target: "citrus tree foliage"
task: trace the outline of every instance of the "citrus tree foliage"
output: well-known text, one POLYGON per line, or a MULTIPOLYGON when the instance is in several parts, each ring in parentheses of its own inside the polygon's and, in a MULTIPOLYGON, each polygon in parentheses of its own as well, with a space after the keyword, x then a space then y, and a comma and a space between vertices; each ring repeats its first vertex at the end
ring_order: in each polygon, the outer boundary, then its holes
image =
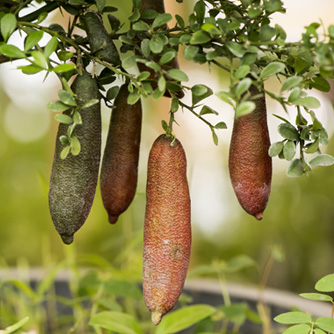
MULTIPOLYGON (((270 145, 269 154, 289 161, 288 176, 299 176, 310 171, 313 165, 333 165, 334 158, 320 151, 321 144, 328 144, 328 134, 318 119, 315 111, 321 104, 315 97, 309 96, 310 91, 328 92, 334 72, 333 58, 334 34, 334 24, 326 30, 318 23, 312 23, 306 27, 301 39, 295 42, 287 42, 283 27, 271 23, 271 15, 277 12, 285 13, 284 3, 280 0, 195 0, 193 9, 185 18, 175 14, 176 24, 170 24, 174 17, 168 13, 158 13, 153 10, 141 11, 141 0, 133 0, 133 9, 128 21, 123 23, 118 15, 119 4, 115 1, 115 6, 106 6, 106 0, 58 0, 54 1, 6 0, 0 4, 0 26, 1 32, 0 63, 26 59, 26 64, 16 67, 28 76, 40 72, 57 75, 63 87, 59 92, 59 100, 50 102, 49 109, 57 113, 55 118, 60 122, 68 124, 68 134, 61 139, 64 145, 63 158, 69 153, 79 154, 80 148, 74 128, 81 123, 80 112, 68 83, 72 76, 83 71, 90 63, 96 64, 95 71, 104 101, 110 107, 118 92, 118 86, 108 87, 119 77, 127 80, 129 93, 128 104, 134 104, 142 97, 152 96, 156 100, 165 95, 171 98, 170 120, 161 122, 166 131, 172 131, 175 113, 180 109, 185 109, 207 124, 211 131, 214 142, 218 143, 217 130, 227 128, 217 112, 202 101, 214 93, 233 108, 237 116, 251 112, 256 107, 247 91, 253 83, 262 92, 280 103, 283 109, 295 106, 297 115, 294 124, 279 116, 282 121, 277 130, 283 139, 270 145), (218 68, 225 70, 230 81, 229 90, 213 92, 211 88, 200 83, 191 87, 187 86, 188 77, 186 73, 173 65, 178 55, 194 62, 194 66, 206 64, 213 71, 218 68), (87 34, 101 34, 89 24, 85 24, 83 17, 87 11, 93 11, 101 15, 109 38, 116 41, 120 62, 103 56, 103 46, 97 48, 88 41, 87 34), (46 19, 53 10, 69 14, 68 24, 64 26, 54 23, 50 24, 46 19), (272 76, 278 80, 280 87, 277 91, 267 91, 265 83, 272 76), (12 44, 10 37, 16 30, 24 40, 24 47, 20 48, 12 44), (147 69, 132 75, 128 70, 138 64, 147 69), (185 93, 192 94, 192 104, 187 104, 181 100, 185 93), (206 114, 217 114, 217 121, 213 124, 206 119, 206 114), (42 38, 48 36, 48 43, 42 43, 42 38), (125 23, 129 30, 120 32, 125 23), (31 13, 22 15, 23 11, 29 8, 31 13), (63 114, 69 107, 73 112, 63 114), (307 154, 312 154, 311 159, 307 159, 307 154)), ((88 106, 98 101, 92 99, 88 106)))

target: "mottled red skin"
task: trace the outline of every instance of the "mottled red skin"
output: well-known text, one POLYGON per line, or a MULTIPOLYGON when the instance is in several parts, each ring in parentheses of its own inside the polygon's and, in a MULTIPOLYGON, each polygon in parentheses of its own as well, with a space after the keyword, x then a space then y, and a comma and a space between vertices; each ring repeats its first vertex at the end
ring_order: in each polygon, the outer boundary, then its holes
MULTIPOLYGON (((229 156, 229 169, 232 185, 240 204, 246 212, 254 216, 259 220, 261 220, 269 198, 272 174, 272 160, 268 153, 270 142, 267 123, 266 107, 266 103, 264 95, 256 100, 256 109, 249 114, 240 117, 234 120, 233 130, 231 140, 229 156)), ((249 91, 253 96, 260 93, 253 85, 249 91)))
POLYGON ((162 134, 156 140, 153 145, 149 156, 147 186, 147 199, 144 230, 143 275, 143 289, 145 302, 148 308, 152 313, 152 321, 157 325, 162 317, 174 307, 182 291, 185 280, 190 257, 191 239, 191 210, 189 190, 186 175, 186 158, 185 153, 180 142, 176 138, 174 146, 170 146, 172 139, 162 134))
POLYGON ((133 105, 127 105, 127 98, 129 93, 126 85, 122 85, 114 104, 115 107, 112 112, 107 139, 102 162, 100 177, 100 185, 102 198, 104 206, 108 213, 110 223, 116 223, 118 216, 128 208, 134 197, 137 188, 138 168, 141 133, 142 117, 142 108, 140 100, 133 105))

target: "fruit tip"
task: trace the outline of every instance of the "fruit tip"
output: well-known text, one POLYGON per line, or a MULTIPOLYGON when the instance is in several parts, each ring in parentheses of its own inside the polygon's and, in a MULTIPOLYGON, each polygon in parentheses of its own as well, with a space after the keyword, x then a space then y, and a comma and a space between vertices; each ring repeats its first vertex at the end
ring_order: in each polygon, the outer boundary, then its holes
POLYGON ((117 222, 118 218, 118 216, 110 215, 108 217, 109 223, 114 224, 117 222))
POLYGON ((151 318, 153 323, 156 325, 158 325, 161 321, 162 317, 162 313, 158 311, 153 311, 155 312, 152 312, 151 318))
POLYGON ((262 220, 263 216, 263 212, 259 212, 261 213, 258 213, 254 215, 257 220, 262 220))
POLYGON ((68 245, 72 243, 74 239, 73 235, 62 234, 60 235, 64 244, 68 245))

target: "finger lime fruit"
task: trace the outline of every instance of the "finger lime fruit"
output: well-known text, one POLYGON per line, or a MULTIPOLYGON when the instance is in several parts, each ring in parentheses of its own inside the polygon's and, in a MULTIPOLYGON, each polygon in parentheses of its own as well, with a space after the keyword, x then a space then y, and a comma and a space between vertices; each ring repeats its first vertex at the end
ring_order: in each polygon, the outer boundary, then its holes
MULTIPOLYGON (((267 123, 267 113, 265 97, 263 93, 260 97, 255 100, 256 108, 251 113, 235 118, 230 145, 229 160, 229 169, 232 185, 239 202, 243 209, 248 213, 256 217, 256 219, 261 220, 263 216, 263 212, 267 205, 270 193, 272 173, 272 160, 268 153, 270 141, 267 123)), ((252 96, 262 94, 253 84, 249 91, 252 96)))
POLYGON ((112 112, 106 144, 104 152, 100 176, 100 185, 103 203, 108 213, 110 223, 115 223, 119 215, 125 211, 131 203, 136 192, 139 155, 141 133, 142 115, 142 108, 140 100, 132 105, 127 104, 127 100, 129 93, 126 84, 121 87, 115 100, 114 107, 112 112))
POLYGON ((105 28, 100 14, 94 11, 87 11, 83 17, 83 21, 92 54, 96 56, 102 60, 112 64, 116 66, 121 63, 119 54, 115 45, 112 39, 105 28))
POLYGON ((53 222, 64 243, 69 244, 73 242, 73 235, 86 221, 92 205, 96 189, 99 169, 101 144, 101 124, 100 103, 95 104, 87 108, 81 108, 84 104, 93 99, 100 99, 99 91, 96 80, 91 77, 86 71, 85 73, 76 77, 71 87, 76 96, 76 100, 82 120, 82 124, 75 127, 75 133, 81 144, 81 149, 79 154, 74 156, 70 154, 64 160, 59 156, 64 147, 59 138, 67 135, 68 125, 60 123, 58 130, 53 163, 51 174, 49 190, 49 208, 53 222))
POLYGON ((149 154, 147 178, 147 197, 144 230, 143 271, 143 292, 146 305, 152 314, 152 322, 156 325, 160 323, 162 317, 173 308, 177 301, 184 285, 190 256, 191 240, 191 210, 189 190, 186 174, 186 158, 184 150, 180 142, 166 135, 160 135, 155 141, 149 154))
MULTIPOLYGON (((149 0, 142 0, 142 5, 140 9, 140 13, 142 14, 146 11, 153 10, 160 14, 165 13, 164 0, 157 0, 153 1, 149 0)), ((157 88, 157 84, 153 79, 157 79, 155 71, 151 68, 146 66, 144 63, 138 62, 137 65, 140 72, 147 71, 151 74, 148 80, 152 80, 152 88, 155 89, 157 88)), ((170 62, 162 66, 165 71, 167 71, 170 69, 179 69, 179 65, 177 59, 178 58, 173 58, 170 62)), ((184 97, 184 93, 178 85, 173 84, 173 88, 175 95, 179 98, 184 97)), ((159 57, 155 55, 152 55, 152 61, 159 63, 159 57)), ((149 24, 152 24, 153 20, 151 19, 142 19, 149 24)), ((166 90, 164 96, 171 97, 170 91, 166 90)), ((169 85, 171 85, 170 81, 167 77, 167 89, 169 85)), ((168 25, 165 25, 166 30, 168 25)))

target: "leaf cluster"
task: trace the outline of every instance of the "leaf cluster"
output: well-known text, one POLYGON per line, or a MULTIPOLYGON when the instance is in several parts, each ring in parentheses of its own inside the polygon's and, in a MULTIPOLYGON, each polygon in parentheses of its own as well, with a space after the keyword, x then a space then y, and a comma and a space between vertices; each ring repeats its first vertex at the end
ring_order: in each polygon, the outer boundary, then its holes
MULTIPOLYGON (((289 161, 288 176, 298 176, 310 172, 312 165, 332 165, 334 158, 321 154, 320 146, 328 143, 327 130, 319 123, 314 109, 320 108, 320 102, 308 93, 311 89, 327 93, 330 89, 329 80, 334 79, 334 24, 325 31, 319 22, 307 25, 299 41, 287 43, 284 28, 271 22, 271 16, 277 12, 286 13, 282 0, 227 0, 197 0, 187 17, 175 16, 175 24, 171 26, 173 16, 168 13, 159 13, 153 10, 141 11, 141 0, 133 0, 133 10, 127 21, 123 23, 116 7, 107 5, 105 0, 43 1, 43 6, 27 15, 21 16, 22 10, 31 6, 30 1, 18 2, 8 2, 8 6, 0 7, 0 62, 25 59, 28 64, 17 67, 25 74, 33 74, 45 71, 47 75, 54 73, 63 83, 92 63, 99 66, 95 72, 104 101, 110 107, 118 92, 118 87, 110 87, 117 77, 126 80, 129 90, 128 103, 133 104, 143 97, 151 96, 154 100, 165 96, 172 97, 170 120, 162 123, 166 132, 172 133, 172 126, 175 122, 175 114, 179 108, 186 109, 210 128, 214 143, 218 143, 217 130, 226 128, 225 122, 220 119, 213 124, 209 122, 206 115, 222 116, 202 101, 214 94, 233 107, 237 118, 250 113, 255 109, 254 99, 249 93, 249 89, 253 84, 262 93, 277 101, 286 112, 290 106, 297 109, 296 124, 290 124, 285 118, 277 131, 285 138, 279 143, 274 143, 269 152, 271 156, 278 156, 289 161), (189 80, 188 75, 177 66, 177 57, 181 54, 189 61, 225 72, 230 81, 229 90, 214 92, 207 85, 196 84, 191 87, 186 85, 189 80), (107 39, 118 42, 117 51, 122 64, 111 63, 102 57, 104 45, 96 51, 89 42, 88 31, 83 22, 83 16, 89 10, 97 11, 101 17, 106 19, 101 28, 107 39), (66 28, 56 23, 46 26, 45 19, 54 10, 70 13, 70 19, 66 28), (272 92, 265 89, 265 81, 276 78, 281 86, 279 92, 272 92), (24 49, 11 44, 11 37, 17 30, 24 38, 24 49), (185 91, 192 95, 192 103, 188 105, 182 101, 185 91), (308 162, 303 153, 318 155, 308 162), (139 73, 133 74, 133 67, 139 67, 139 73), (295 159, 296 149, 299 144, 299 157, 295 159), (123 32, 126 23, 130 23, 128 29, 123 32), (44 37, 48 38, 48 43, 42 43, 44 37), (291 138, 288 127, 295 134, 291 138), (305 120, 311 117, 311 122, 305 120)), ((66 116, 57 116, 57 120, 69 120, 66 116)), ((67 140, 70 144, 71 135, 67 140)))
MULTIPOLYGON (((298 311, 293 311, 291 312, 283 313, 274 318, 275 321, 286 325, 292 325, 283 332, 283 334, 313 334, 334 333, 334 321, 333 317, 321 317, 314 319, 308 314, 304 312, 298 311)), ((313 293, 303 293, 299 295, 302 297, 311 300, 325 302, 329 302, 334 306, 333 298, 329 293, 334 293, 334 274, 329 274, 320 279, 315 285, 315 289, 319 292, 313 293)))

